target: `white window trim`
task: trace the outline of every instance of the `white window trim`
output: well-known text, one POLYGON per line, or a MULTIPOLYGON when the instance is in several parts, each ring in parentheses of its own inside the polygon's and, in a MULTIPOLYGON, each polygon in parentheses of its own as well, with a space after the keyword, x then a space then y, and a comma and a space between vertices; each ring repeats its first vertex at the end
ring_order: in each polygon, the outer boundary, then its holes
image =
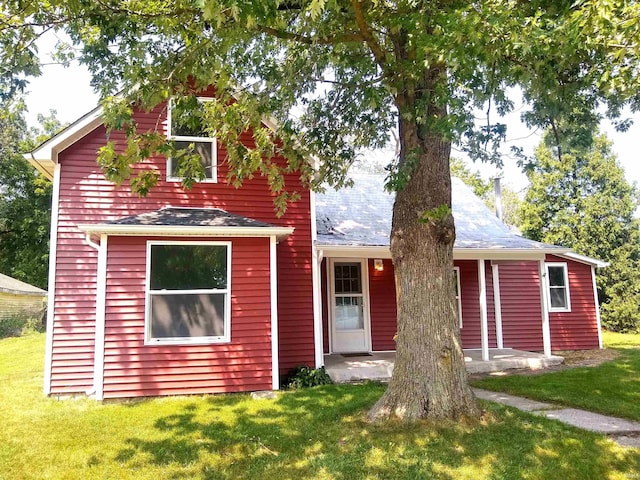
POLYGON ((570 288, 569 283, 568 271, 568 267, 566 262, 546 262, 545 267, 547 279, 548 299, 548 307, 550 313, 563 312, 571 312, 570 288), (553 287, 551 286, 550 282, 549 267, 558 267, 563 268, 564 277, 566 293, 567 304, 566 308, 564 307, 552 307, 551 302, 551 291, 553 287))
MULTIPOLYGON (((211 168, 213 177, 200 180, 196 183, 217 183, 218 181, 217 169, 218 165, 217 160, 217 137, 203 137, 172 135, 172 105, 173 101, 172 99, 168 101, 167 118, 167 138, 176 141, 182 141, 202 143, 210 143, 212 151, 212 163, 211 168)), ((166 165, 166 182, 181 182, 183 178, 171 176, 172 168, 172 158, 167 156, 166 165)), ((197 97, 198 102, 208 102, 213 100, 211 97, 197 97)))
POLYGON ((168 345, 183 345, 216 344, 230 343, 231 338, 231 254, 232 242, 228 241, 147 241, 146 262, 145 297, 145 313, 144 344, 149 346, 168 345), (196 293, 212 293, 225 294, 225 312, 223 330, 225 335, 219 336, 193 337, 173 337, 157 339, 151 337, 151 297, 154 293, 150 288, 151 260, 151 247, 157 245, 199 245, 226 246, 227 250, 227 285, 226 289, 209 289, 177 290, 165 291, 164 294, 196 293))
POLYGON ((459 324, 459 328, 463 328, 462 304, 461 301, 461 288, 460 271, 460 267, 454 265, 454 272, 456 272, 457 292, 456 299, 458 308, 459 324))

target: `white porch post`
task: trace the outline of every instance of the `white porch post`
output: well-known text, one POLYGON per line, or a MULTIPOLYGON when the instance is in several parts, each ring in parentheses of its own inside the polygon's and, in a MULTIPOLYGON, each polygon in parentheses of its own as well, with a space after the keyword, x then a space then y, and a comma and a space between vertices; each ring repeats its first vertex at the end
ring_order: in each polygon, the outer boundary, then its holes
POLYGON ((316 368, 321 368, 324 364, 323 327, 322 321, 321 290, 321 264, 323 257, 323 251, 318 251, 314 244, 313 251, 312 266, 313 288, 313 301, 314 323, 314 337, 315 359, 316 368))
POLYGON ((488 329, 487 299, 486 288, 486 278, 484 260, 482 259, 477 261, 478 269, 479 293, 481 328, 481 337, 482 359, 484 361, 489 361, 488 329))
POLYGON ((271 313, 271 332, 272 354, 272 390, 278 390, 280 381, 279 372, 279 353, 278 320, 278 294, 277 271, 277 241, 276 236, 270 236, 270 291, 271 313))
POLYGON ((539 260, 538 265, 540 283, 542 314, 542 324, 543 346, 545 356, 550 357, 551 355, 551 341, 549 317, 549 306, 548 291, 545 261, 543 260, 539 260))
POLYGON ((495 317, 495 322, 497 345, 498 349, 504 349, 503 338, 502 326, 501 305, 500 288, 499 279, 499 264, 492 264, 492 277, 494 301, 495 317))

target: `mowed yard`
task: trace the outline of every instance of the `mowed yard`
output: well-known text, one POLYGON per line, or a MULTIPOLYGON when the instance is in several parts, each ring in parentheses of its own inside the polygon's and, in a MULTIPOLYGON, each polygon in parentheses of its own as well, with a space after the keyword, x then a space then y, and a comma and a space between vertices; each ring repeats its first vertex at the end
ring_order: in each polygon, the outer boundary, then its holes
POLYGON ((481 422, 464 425, 455 424, 434 426, 423 421, 409 426, 393 422, 377 425, 367 424, 364 414, 381 394, 385 386, 377 384, 337 386, 333 385, 280 394, 276 400, 253 400, 247 395, 208 396, 154 399, 127 403, 99 403, 86 399, 60 401, 44 397, 41 393, 44 335, 38 334, 0 340, 0 410, 3 416, 0 431, 0 479, 224 479, 231 478, 254 479, 356 479, 360 478, 453 479, 640 479, 640 450, 621 448, 604 437, 490 403, 482 403, 485 413, 481 422))
POLYGON ((472 382, 474 386, 495 391, 499 391, 543 401, 557 403, 565 406, 579 408, 614 416, 640 421, 640 334, 621 334, 604 331, 603 342, 606 348, 615 350, 618 355, 615 359, 596 366, 579 367, 538 375, 523 375, 491 376, 472 382))

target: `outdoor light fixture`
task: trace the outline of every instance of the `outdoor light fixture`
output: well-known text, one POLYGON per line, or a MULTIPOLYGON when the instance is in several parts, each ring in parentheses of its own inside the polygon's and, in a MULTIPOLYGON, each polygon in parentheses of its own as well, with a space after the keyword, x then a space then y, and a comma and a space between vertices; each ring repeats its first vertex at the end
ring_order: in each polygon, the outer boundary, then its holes
POLYGON ((383 271, 384 269, 384 264, 382 259, 374 259, 374 269, 379 272, 383 271))

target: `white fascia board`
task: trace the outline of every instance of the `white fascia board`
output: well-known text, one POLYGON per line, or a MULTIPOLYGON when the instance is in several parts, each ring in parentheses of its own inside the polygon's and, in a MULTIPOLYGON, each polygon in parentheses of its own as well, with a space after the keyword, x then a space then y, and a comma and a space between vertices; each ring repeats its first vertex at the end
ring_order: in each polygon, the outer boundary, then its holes
MULTIPOLYGON (((470 248, 453 248, 453 254, 454 260, 477 260, 481 259, 492 260, 543 260, 546 254, 551 253, 558 255, 562 252, 564 254, 567 250, 555 250, 551 249, 547 250, 521 249, 492 249, 470 248)), ((377 258, 390 259, 391 255, 389 246, 360 246, 338 245, 317 245, 315 249, 323 251, 325 257, 342 258, 377 258)))
POLYGON ((562 254, 557 254, 558 256, 597 267, 600 268, 608 267, 610 264, 607 262, 590 257, 578 254, 574 252, 567 252, 562 254))
POLYGON ((49 178, 53 178, 53 166, 58 163, 58 154, 60 152, 103 124, 102 116, 103 110, 101 106, 98 106, 80 118, 63 130, 39 146, 31 152, 24 154, 24 158, 29 161, 32 165, 49 178))
POLYGON ((334 245, 319 245, 315 247, 318 250, 322 250, 324 257, 339 258, 375 258, 390 259, 391 255, 389 246, 356 246, 334 245))
POLYGON ((226 227, 196 226, 185 226, 173 225, 169 226, 147 225, 98 224, 81 224, 77 226, 84 233, 130 236, 192 236, 215 237, 266 237, 275 236, 280 240, 294 233, 294 227, 226 227))
POLYGON ((555 250, 515 249, 509 249, 503 248, 499 249, 471 248, 454 248, 453 253, 454 260, 476 260, 480 259, 493 260, 544 260, 546 254, 554 254, 558 255, 565 250, 559 252, 555 250))

